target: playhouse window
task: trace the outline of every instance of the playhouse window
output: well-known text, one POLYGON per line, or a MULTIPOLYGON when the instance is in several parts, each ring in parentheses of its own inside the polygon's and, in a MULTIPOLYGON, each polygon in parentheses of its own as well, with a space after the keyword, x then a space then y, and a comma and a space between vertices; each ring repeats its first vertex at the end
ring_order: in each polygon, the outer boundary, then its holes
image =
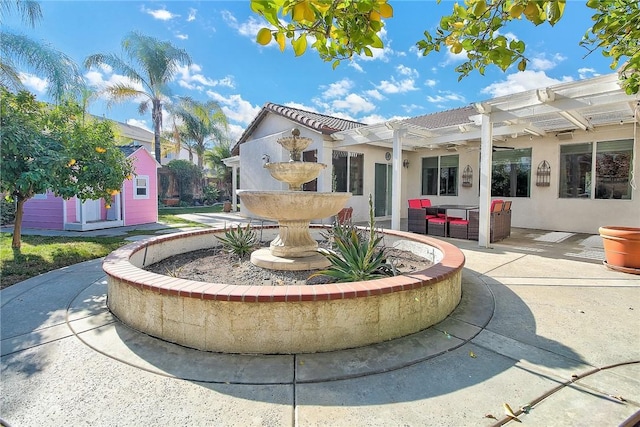
POLYGON ((149 177, 140 175, 134 178, 134 199, 149 199, 149 177))

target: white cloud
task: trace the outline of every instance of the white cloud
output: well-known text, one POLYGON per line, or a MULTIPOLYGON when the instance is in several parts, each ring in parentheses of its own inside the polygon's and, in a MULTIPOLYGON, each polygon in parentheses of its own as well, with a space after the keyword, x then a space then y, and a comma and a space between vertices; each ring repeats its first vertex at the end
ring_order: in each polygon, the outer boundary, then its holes
POLYGON ((388 120, 384 117, 380 115, 376 114, 372 114, 372 115, 365 116, 358 120, 359 122, 367 124, 376 124, 384 122, 388 120))
POLYGON ((369 97, 380 101, 386 98, 376 89, 373 89, 371 90, 365 91, 365 94, 369 97))
MULTIPOLYGON (((508 32, 504 34, 504 36, 508 41, 519 40, 519 39, 515 34, 511 32, 508 32)), ((496 33, 500 34, 499 32, 496 33)))
POLYGON ((228 127, 228 136, 231 141, 232 141, 232 145, 239 140, 245 129, 245 127, 243 126, 238 125, 234 124, 229 124, 228 127))
POLYGON ((299 109, 311 112, 318 112, 318 110, 313 107, 310 107, 304 104, 302 104, 295 102, 288 102, 283 105, 287 106, 287 107, 299 109))
POLYGON ((436 96, 427 96, 427 101, 431 103, 444 103, 453 101, 462 103, 466 102, 464 96, 448 91, 439 91, 439 94, 436 96))
POLYGON ((145 120, 135 119, 126 119, 126 124, 144 129, 150 132, 154 131, 148 126, 146 121, 145 120))
POLYGON ((547 76, 544 71, 535 71, 528 70, 508 75, 505 81, 494 83, 481 90, 481 93, 489 94, 493 97, 497 97, 525 91, 535 89, 546 87, 563 82, 573 81, 571 77, 565 76, 560 80, 547 76))
POLYGON ((411 78, 397 81, 392 77, 390 81, 385 80, 381 81, 378 85, 378 89, 382 92, 388 94, 406 93, 407 92, 417 90, 415 86, 415 81, 411 78))
POLYGON ((409 52, 413 54, 418 58, 422 58, 424 57, 421 50, 420 51, 416 45, 412 45, 409 49, 409 52))
POLYGON ((348 62, 348 66, 353 68, 357 71, 362 73, 365 70, 355 61, 352 60, 348 62))
POLYGON ((99 68, 105 73, 109 74, 113 72, 113 68, 110 65, 106 64, 101 64, 97 67, 99 68))
POLYGON ((463 49, 460 53, 456 54, 452 53, 448 48, 446 50, 444 62, 439 63, 439 66, 444 67, 449 66, 447 65, 463 62, 467 60, 467 52, 463 49))
POLYGON ((544 71, 549 70, 555 68, 558 64, 567 59, 562 55, 556 52, 551 58, 547 58, 545 54, 542 54, 532 58, 529 65, 529 69, 536 71, 544 71))
POLYGON ((186 40, 190 37, 186 34, 178 33, 176 33, 176 38, 180 39, 181 40, 186 40))
POLYGON ((374 61, 378 60, 384 62, 389 62, 391 56, 397 53, 391 48, 391 41, 387 39, 387 32, 384 27, 377 35, 382 39, 384 46, 382 49, 378 48, 372 48, 371 50, 372 56, 366 56, 364 53, 354 58, 353 61, 359 60, 366 61, 374 61))
POLYGON ((188 19, 187 17, 187 22, 191 22, 195 20, 196 18, 197 9, 191 8, 189 10, 188 19))
POLYGON ((211 87, 222 86, 232 88, 236 87, 235 86, 232 75, 217 80, 206 77, 201 73, 202 67, 196 63, 189 66, 178 66, 178 84, 186 89, 202 91, 206 87, 211 87))
POLYGON ((230 121, 232 121, 244 124, 249 124, 261 110, 261 107, 251 105, 248 101, 244 100, 241 95, 235 95, 225 96, 213 91, 207 91, 206 94, 221 105, 223 111, 230 121))
POLYGON ((433 79, 428 79, 425 81, 425 85, 429 87, 435 87, 437 83, 437 81, 433 79))
POLYGON ((181 15, 174 14, 167 10, 163 8, 164 9, 148 9, 144 7, 142 7, 142 11, 150 15, 155 19, 166 21, 179 17, 181 15))
POLYGON ((375 105, 359 95, 355 94, 349 94, 343 99, 336 99, 331 102, 332 107, 338 110, 346 110, 353 114, 357 114, 362 112, 366 113, 371 111, 375 109, 375 105))
POLYGON ((580 80, 598 76, 601 74, 597 73, 595 69, 591 68, 580 68, 577 70, 578 72, 580 80))
POLYGON ((228 26, 235 30, 241 35, 254 40, 258 32, 261 28, 269 26, 269 25, 262 21, 258 20, 251 15, 246 22, 239 23, 237 19, 231 12, 225 10, 221 12, 221 13, 228 26))
POLYGON ((404 104, 400 107, 408 114, 412 114, 413 112, 422 110, 425 108, 421 105, 413 104, 404 104))
MULTIPOLYGON (((139 91, 143 92, 144 88, 140 83, 134 82, 127 77, 119 74, 113 74, 111 67, 100 67, 98 68, 92 68, 84 74, 84 76, 89 86, 94 88, 98 91, 101 91, 110 86, 118 84, 129 86, 134 88, 139 91)), ((133 102, 138 103, 143 102, 149 99, 143 95, 138 97, 129 99, 133 102)), ((107 100, 108 98, 107 94, 101 94, 99 98, 107 100)))
POLYGON ((38 93, 43 94, 45 93, 49 85, 47 80, 38 77, 32 74, 21 72, 19 74, 19 78, 24 85, 28 88, 38 93))
POLYGON ((331 99, 344 96, 352 89, 354 85, 352 81, 346 78, 339 81, 332 83, 328 85, 321 85, 319 89, 322 91, 322 97, 326 99, 331 99))
POLYGON ((397 65, 396 69, 399 75, 406 76, 411 78, 415 78, 419 77, 419 73, 416 69, 412 68, 402 65, 397 65))

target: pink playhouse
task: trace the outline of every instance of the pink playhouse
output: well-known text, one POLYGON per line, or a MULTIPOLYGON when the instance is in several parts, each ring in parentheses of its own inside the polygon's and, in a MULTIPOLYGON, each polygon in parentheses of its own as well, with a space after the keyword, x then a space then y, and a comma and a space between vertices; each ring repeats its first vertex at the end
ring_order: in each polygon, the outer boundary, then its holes
POLYGON ((157 187, 157 170, 160 166, 153 157, 144 147, 137 145, 129 145, 120 147, 127 157, 133 159, 134 169, 133 179, 124 181, 120 193, 113 197, 109 209, 103 199, 95 200, 88 200, 83 203, 75 198, 65 200, 50 193, 37 195, 25 203, 22 227, 27 228, 85 231, 124 226, 152 223, 157 221, 158 204, 157 187))

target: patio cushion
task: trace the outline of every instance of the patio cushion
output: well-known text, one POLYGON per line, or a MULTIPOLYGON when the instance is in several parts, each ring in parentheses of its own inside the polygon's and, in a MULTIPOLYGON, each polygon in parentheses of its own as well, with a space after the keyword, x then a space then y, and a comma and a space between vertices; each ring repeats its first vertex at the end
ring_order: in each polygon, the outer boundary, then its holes
POLYGON ((421 204, 420 199, 410 199, 408 200, 409 208, 418 208, 418 209, 422 207, 421 204))
POLYGON ((428 225, 428 234, 431 235, 446 237, 447 231, 447 226, 448 222, 443 218, 439 218, 435 217, 437 218, 432 218, 427 221, 428 225))
POLYGON ((430 199, 420 199, 421 207, 425 208, 427 207, 431 207, 431 203, 430 199))

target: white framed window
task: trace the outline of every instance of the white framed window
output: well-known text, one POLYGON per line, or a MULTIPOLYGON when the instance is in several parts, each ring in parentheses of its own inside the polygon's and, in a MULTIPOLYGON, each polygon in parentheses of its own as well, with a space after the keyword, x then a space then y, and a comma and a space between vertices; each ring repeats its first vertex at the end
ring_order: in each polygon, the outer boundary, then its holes
POLYGON ((560 181, 559 198, 610 199, 631 199, 632 192, 631 188, 632 176, 633 140, 602 141, 594 143, 588 143, 565 145, 560 146, 560 181))
POLYGON ((149 177, 144 175, 136 175, 133 180, 133 199, 149 199, 149 177))
POLYGON ((458 176, 458 171, 459 155, 446 155, 435 157, 426 157, 422 159, 422 195, 457 196, 458 176))
POLYGON ((334 150, 332 156, 333 186, 333 191, 340 192, 350 192, 354 195, 363 195, 363 181, 364 155, 360 153, 334 150))

